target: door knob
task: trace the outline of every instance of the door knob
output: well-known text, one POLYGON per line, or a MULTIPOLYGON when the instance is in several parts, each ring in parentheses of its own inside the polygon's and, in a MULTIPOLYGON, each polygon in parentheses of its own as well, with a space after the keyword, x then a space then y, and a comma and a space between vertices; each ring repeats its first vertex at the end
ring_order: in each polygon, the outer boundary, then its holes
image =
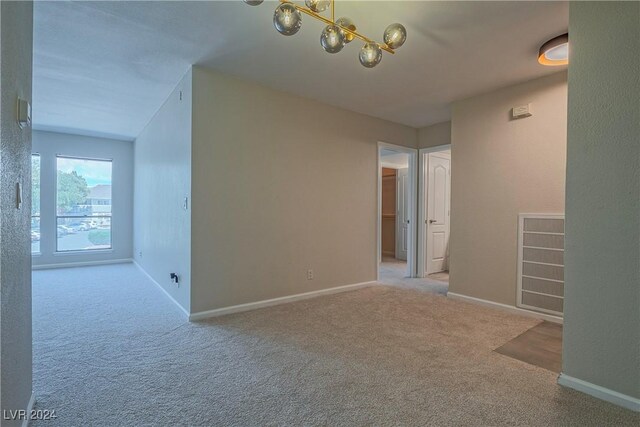
POLYGON ((429 222, 429 224, 431 224, 437 221, 434 219, 430 219, 429 222))

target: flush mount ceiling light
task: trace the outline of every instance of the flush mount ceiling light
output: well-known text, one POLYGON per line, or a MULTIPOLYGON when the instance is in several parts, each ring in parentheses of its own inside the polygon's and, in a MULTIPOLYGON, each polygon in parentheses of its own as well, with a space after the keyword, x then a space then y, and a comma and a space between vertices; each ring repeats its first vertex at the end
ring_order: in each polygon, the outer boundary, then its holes
POLYGON ((564 65, 568 64, 568 33, 565 33, 548 41, 541 46, 539 52, 538 62, 543 65, 551 66, 564 65))
MULTIPOLYGON (((295 35, 299 30, 302 23, 302 14, 305 14, 326 24, 320 36, 320 44, 327 53, 338 53, 349 43, 356 38, 364 42, 359 54, 359 59, 362 65, 368 68, 376 66, 382 60, 382 51, 394 54, 396 49, 402 46, 406 40, 407 35, 405 27, 398 23, 391 24, 385 30, 383 36, 383 43, 379 43, 358 33, 352 20, 346 17, 335 19, 335 9, 334 0, 305 0, 306 7, 296 5, 291 0, 279 0, 279 4, 274 13, 273 22, 277 31, 286 36, 295 35), (329 10, 330 19, 320 14, 329 10)), ((247 4, 253 6, 261 5, 264 0, 243 0, 247 4)))

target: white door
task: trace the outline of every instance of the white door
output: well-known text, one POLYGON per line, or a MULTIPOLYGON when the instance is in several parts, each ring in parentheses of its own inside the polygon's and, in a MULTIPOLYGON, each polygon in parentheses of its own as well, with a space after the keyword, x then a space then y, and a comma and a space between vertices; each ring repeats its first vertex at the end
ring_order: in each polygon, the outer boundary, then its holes
POLYGON ((397 190, 396 194, 397 206, 396 224, 397 228, 396 237, 396 259, 407 260, 409 229, 409 181, 408 168, 407 168, 397 170, 397 190))
POLYGON ((426 225, 427 232, 426 253, 426 274, 448 270, 448 255, 450 220, 450 171, 451 161, 449 153, 435 153, 428 154, 427 179, 427 193, 425 199, 427 203, 426 210, 427 214, 426 225))

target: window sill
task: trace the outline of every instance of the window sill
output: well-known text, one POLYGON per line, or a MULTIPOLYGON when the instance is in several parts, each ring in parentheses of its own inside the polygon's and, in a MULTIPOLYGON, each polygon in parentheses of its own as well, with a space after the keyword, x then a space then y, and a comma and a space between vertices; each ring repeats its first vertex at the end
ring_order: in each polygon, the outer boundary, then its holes
POLYGON ((65 251, 59 252, 57 251, 53 253, 53 256, 63 256, 84 255, 97 254, 114 253, 113 248, 109 249, 105 249, 87 250, 81 250, 65 251))

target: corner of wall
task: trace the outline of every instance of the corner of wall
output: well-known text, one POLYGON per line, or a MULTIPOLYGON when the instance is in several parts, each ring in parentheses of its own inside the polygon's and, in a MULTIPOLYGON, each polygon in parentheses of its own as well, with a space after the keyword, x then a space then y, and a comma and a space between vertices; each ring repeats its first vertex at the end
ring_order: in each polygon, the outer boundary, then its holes
POLYGON ((445 121, 421 128, 417 130, 418 146, 419 149, 447 145, 451 144, 451 121, 445 121))

